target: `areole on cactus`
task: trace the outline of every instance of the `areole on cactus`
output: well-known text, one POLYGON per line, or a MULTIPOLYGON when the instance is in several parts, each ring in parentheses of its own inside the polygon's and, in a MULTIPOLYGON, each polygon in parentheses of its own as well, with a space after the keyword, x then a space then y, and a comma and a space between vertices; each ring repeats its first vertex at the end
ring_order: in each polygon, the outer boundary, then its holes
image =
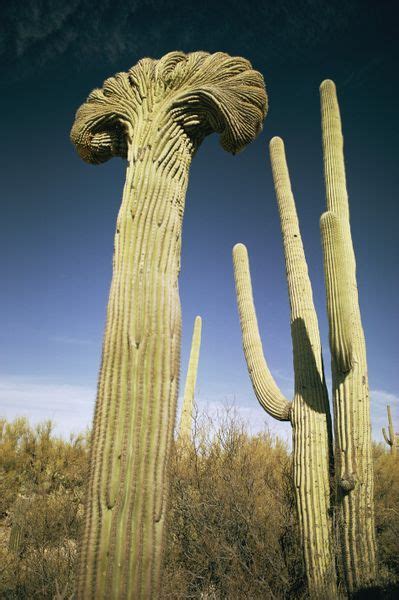
POLYGON ((178 289, 182 224, 189 168, 192 157, 203 139, 212 132, 218 132, 223 149, 237 153, 260 132, 267 109, 267 100, 263 78, 247 60, 225 54, 171 52, 159 60, 143 59, 128 71, 106 80, 101 90, 94 90, 78 111, 70 135, 84 161, 98 164, 116 155, 127 159, 126 181, 116 227, 113 268, 91 445, 90 466, 83 534, 80 546, 78 598, 114 598, 149 599, 158 597, 168 488, 167 465, 173 436, 179 375, 181 319, 178 289))

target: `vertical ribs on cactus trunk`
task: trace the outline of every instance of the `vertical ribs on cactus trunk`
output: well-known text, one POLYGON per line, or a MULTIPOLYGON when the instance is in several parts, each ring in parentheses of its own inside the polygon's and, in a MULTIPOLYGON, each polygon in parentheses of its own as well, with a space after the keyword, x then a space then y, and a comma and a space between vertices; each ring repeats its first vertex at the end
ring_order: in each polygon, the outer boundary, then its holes
POLYGON ((115 234, 113 268, 91 445, 90 466, 83 534, 80 551, 77 597, 81 599, 158 598, 168 488, 167 465, 173 435, 179 374, 181 320, 178 287, 183 213, 191 159, 203 139, 212 132, 219 133, 223 149, 237 153, 260 132, 267 108, 263 77, 244 59, 223 54, 171 52, 159 60, 142 59, 126 73, 119 73, 105 81, 102 89, 93 91, 77 112, 71 135, 81 158, 97 165, 116 155, 127 159, 126 179, 115 234))

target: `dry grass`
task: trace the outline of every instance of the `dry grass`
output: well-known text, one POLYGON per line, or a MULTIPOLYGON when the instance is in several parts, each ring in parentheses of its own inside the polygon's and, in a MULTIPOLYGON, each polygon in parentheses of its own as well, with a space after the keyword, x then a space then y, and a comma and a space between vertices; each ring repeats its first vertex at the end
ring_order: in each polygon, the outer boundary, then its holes
MULTIPOLYGON (((171 487, 162 599, 288 599, 306 598, 306 586, 300 549, 291 477, 290 453, 284 443, 267 433, 251 436, 232 412, 227 410, 217 428, 205 417, 196 427, 195 444, 190 447, 175 446, 171 463, 171 487)), ((73 596, 77 541, 81 525, 88 442, 87 436, 80 436, 67 442, 55 438, 49 422, 33 428, 22 418, 11 423, 0 421, 0 597, 6 599, 65 599, 73 596)), ((389 597, 388 589, 394 590, 399 579, 399 458, 391 456, 381 445, 374 448, 376 517, 380 559, 380 582, 386 592, 374 597, 389 597)))

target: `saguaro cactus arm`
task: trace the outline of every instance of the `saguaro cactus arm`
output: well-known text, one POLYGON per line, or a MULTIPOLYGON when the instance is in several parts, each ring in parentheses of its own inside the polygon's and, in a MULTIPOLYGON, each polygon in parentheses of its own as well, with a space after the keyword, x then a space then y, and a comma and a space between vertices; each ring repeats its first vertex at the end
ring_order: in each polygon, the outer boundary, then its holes
POLYGON ((341 121, 335 85, 333 81, 329 80, 324 80, 320 86, 321 109, 322 125, 322 138, 327 210, 338 214, 343 218, 349 220, 349 209, 343 149, 344 143, 342 132, 341 121))
POLYGON ((233 258, 238 308, 242 333, 243 347, 249 373, 255 394, 262 407, 273 417, 281 421, 289 421, 291 404, 282 393, 276 383, 269 369, 264 356, 257 320, 253 297, 248 255, 246 247, 240 243, 233 247, 233 258))
POLYGON ((170 52, 159 60, 142 59, 126 73, 120 73, 106 80, 101 90, 94 90, 77 112, 70 135, 81 157, 87 162, 99 164, 114 156, 127 158, 126 180, 115 233, 113 269, 91 445, 90 466, 83 534, 80 551, 77 597, 81 599, 131 598, 147 600, 159 597, 160 575, 168 485, 167 466, 173 435, 179 374, 181 322, 178 277, 180 267, 181 233, 189 168, 193 155, 206 135, 217 131, 224 149, 234 153, 242 149, 261 129, 267 106, 263 77, 244 59, 223 54, 170 52))
POLYGON ((200 350, 201 340, 202 321, 200 315, 195 318, 188 368, 185 385, 183 403, 179 431, 179 440, 186 442, 191 441, 192 425, 194 402, 194 397, 197 375, 200 350))
POLYGON ((397 437, 395 433, 392 420, 391 409, 390 405, 387 405, 388 427, 389 434, 388 436, 385 427, 382 428, 382 432, 385 440, 388 445, 390 446, 391 452, 392 453, 396 453, 396 439, 397 437))
POLYGON ((350 372, 353 362, 354 321, 353 292, 350 283, 347 264, 346 231, 346 225, 336 213, 327 210, 320 219, 320 225, 325 271, 325 278, 327 305, 327 311, 330 316, 330 343, 332 355, 337 371, 343 374, 350 372))
POLYGON ((350 593, 368 586, 374 581, 376 572, 376 559, 373 490, 373 468, 366 350, 359 305, 356 277, 356 266, 349 221, 348 197, 346 184, 340 112, 334 82, 327 80, 320 85, 323 152, 327 207, 327 212, 321 217, 321 226, 332 364, 333 396, 335 436, 335 469, 337 488, 337 520, 341 543, 343 568, 347 588, 350 593))

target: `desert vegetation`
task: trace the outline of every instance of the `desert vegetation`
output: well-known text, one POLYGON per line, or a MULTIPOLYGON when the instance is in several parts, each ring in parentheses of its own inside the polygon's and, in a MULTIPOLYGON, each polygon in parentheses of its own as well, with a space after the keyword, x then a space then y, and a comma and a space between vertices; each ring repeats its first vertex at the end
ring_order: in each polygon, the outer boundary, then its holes
MULTIPOLYGON (((252 436, 232 409, 225 409, 214 423, 204 414, 194 419, 193 443, 188 450, 177 444, 173 447, 170 465, 171 491, 161 599, 211 599, 256 598, 294 599, 307 597, 307 584, 300 545, 298 523, 292 479, 291 452, 284 442, 267 432, 252 436)), ((0 597, 7 599, 51 599, 70 598, 74 591, 77 561, 77 542, 82 528, 84 484, 86 478, 89 441, 87 433, 65 441, 54 436, 50 422, 33 427, 23 418, 13 422, 1 421, 0 457, 1 462, 0 597), (13 547, 13 539, 18 531, 19 543, 13 547)), ((372 592, 374 598, 394 598, 399 581, 399 456, 391 454, 384 444, 373 444, 377 543, 379 551, 378 588, 372 592)))

